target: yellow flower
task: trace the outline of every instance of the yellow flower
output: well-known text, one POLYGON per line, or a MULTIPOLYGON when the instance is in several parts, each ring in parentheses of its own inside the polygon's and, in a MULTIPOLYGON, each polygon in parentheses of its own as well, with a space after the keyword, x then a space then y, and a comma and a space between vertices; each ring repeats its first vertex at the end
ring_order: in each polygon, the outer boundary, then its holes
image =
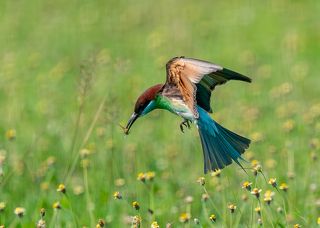
POLYGON ((256 196, 258 199, 260 196, 260 194, 262 190, 257 188, 254 188, 251 192, 251 194, 256 196))
POLYGON ((58 201, 54 203, 52 207, 55 209, 59 209, 57 210, 61 209, 61 206, 59 201, 58 201))
POLYGON ((270 204, 273 199, 272 197, 274 196, 274 192, 273 192, 269 190, 267 190, 264 195, 264 201, 268 204, 270 204))
POLYGON ((318 217, 317 220, 317 224, 320 225, 320 217, 318 217))
POLYGON ((209 217, 209 218, 211 222, 215 222, 216 220, 216 215, 215 214, 211 214, 209 217))
POLYGON ((259 172, 262 172, 262 166, 258 164, 259 165, 254 166, 253 168, 253 172, 256 177, 259 172))
POLYGON ((146 175, 144 173, 140 172, 137 177, 137 180, 144 182, 146 181, 146 175))
POLYGON ((115 199, 122 199, 122 196, 120 192, 117 191, 113 193, 114 200, 115 199))
POLYGON ((274 187, 278 186, 277 185, 276 178, 270 178, 268 182, 268 183, 274 187))
POLYGON ((160 228, 160 227, 157 222, 158 221, 153 221, 151 225, 151 228, 160 228))
POLYGON ((145 176, 146 180, 151 181, 153 180, 155 176, 155 172, 150 171, 146 173, 145 176))
POLYGON ((190 214, 186 213, 182 213, 179 218, 179 221, 183 223, 185 223, 189 222, 190 218, 190 214))
POLYGON ((103 228, 105 225, 105 221, 103 219, 99 219, 97 224, 96 227, 97 228, 103 228))
POLYGON ((24 216, 26 210, 24 209, 26 208, 18 207, 16 209, 15 207, 14 214, 16 214, 19 218, 20 216, 20 218, 24 216))
POLYGON ((288 190, 289 186, 285 183, 284 182, 280 184, 279 189, 280 189, 286 192, 288 190))
POLYGON ((293 130, 295 123, 292 119, 288 119, 290 120, 285 121, 282 126, 282 127, 285 132, 289 132, 293 130))
POLYGON ((16 137, 16 130, 14 129, 10 129, 6 131, 6 138, 9 140, 14 140, 16 137))
POLYGON ((256 211, 259 216, 261 213, 261 208, 259 207, 257 207, 253 210, 255 210, 255 213, 256 211))
POLYGON ((244 188, 248 190, 249 192, 251 189, 251 187, 252 183, 247 181, 245 181, 242 185, 243 190, 244 188))
POLYGON ((84 148, 80 150, 80 154, 81 158, 85 158, 89 156, 91 153, 91 151, 89 149, 85 148, 84 148))
POLYGON ((228 210, 229 209, 231 213, 234 213, 237 207, 235 207, 237 206, 233 204, 229 204, 228 206, 228 210))
POLYGON ((57 191, 65 194, 66 193, 66 189, 64 184, 59 184, 58 189, 57 187, 57 191))
POLYGON ((132 207, 137 210, 141 209, 140 208, 140 206, 138 202, 137 201, 133 201, 135 202, 132 202, 132 207))
POLYGON ((220 177, 221 175, 221 170, 219 169, 214 170, 211 174, 211 176, 216 177, 220 177))
POLYGON ((205 184, 205 178, 203 177, 199 177, 197 180, 198 183, 202 186, 206 185, 205 184))
POLYGON ((0 202, 0 212, 4 211, 5 207, 6 207, 6 203, 4 202, 0 202))
POLYGON ((292 227, 296 228, 300 228, 302 226, 299 224, 294 224, 294 226, 292 227))
POLYGON ((251 162, 251 166, 253 167, 257 167, 255 166, 260 165, 260 162, 258 160, 252 160, 251 162))

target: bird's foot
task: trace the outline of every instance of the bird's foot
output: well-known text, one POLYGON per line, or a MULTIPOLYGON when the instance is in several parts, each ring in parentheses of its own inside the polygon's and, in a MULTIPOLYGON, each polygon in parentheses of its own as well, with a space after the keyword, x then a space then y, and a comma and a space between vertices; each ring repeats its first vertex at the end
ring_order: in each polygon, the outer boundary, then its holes
POLYGON ((189 124, 190 121, 185 119, 184 121, 180 123, 180 129, 183 134, 184 132, 184 127, 188 127, 186 128, 190 129, 190 122, 189 124))

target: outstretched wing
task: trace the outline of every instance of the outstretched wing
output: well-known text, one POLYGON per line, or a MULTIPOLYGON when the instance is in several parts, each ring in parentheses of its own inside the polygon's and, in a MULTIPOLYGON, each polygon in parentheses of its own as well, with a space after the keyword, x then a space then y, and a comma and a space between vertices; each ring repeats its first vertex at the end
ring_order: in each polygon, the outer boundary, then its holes
POLYGON ((212 112, 210 105, 211 92, 214 90, 217 85, 221 85, 225 83, 230 80, 238 80, 247 82, 251 82, 252 80, 248 77, 228 69, 224 68, 221 69, 215 72, 205 75, 204 76, 200 82, 195 86, 197 86, 197 90, 196 95, 198 105, 204 109, 209 112, 212 112))
POLYGON ((196 102, 196 91, 197 89, 195 84, 199 83, 204 76, 223 69, 223 68, 219 66, 205 61, 188 58, 180 57, 175 57, 169 61, 166 65, 167 75, 167 79, 165 87, 176 87, 180 93, 184 101, 193 112, 194 116, 198 117, 197 110, 195 106, 196 102))
POLYGON ((194 117, 198 117, 197 108, 196 110, 195 104, 198 103, 198 105, 207 111, 211 112, 210 102, 211 92, 215 87, 217 85, 223 84, 232 79, 236 80, 240 80, 244 81, 251 82, 251 79, 247 77, 212 63, 206 61, 189 58, 181 57, 175 57, 169 61, 166 65, 167 75, 167 79, 165 87, 176 88, 180 93, 183 99, 191 110, 193 110, 194 117))

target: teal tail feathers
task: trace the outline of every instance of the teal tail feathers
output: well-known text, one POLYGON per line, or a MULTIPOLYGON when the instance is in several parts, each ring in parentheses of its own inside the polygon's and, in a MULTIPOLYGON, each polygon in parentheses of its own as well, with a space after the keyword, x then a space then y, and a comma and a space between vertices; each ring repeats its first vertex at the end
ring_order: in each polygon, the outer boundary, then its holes
POLYGON ((198 122, 198 127, 202 145, 204 158, 204 172, 213 171, 217 169, 221 169, 230 164, 234 161, 242 167, 238 160, 238 159, 242 159, 241 155, 249 146, 250 140, 235 133, 223 127, 217 123, 211 118, 207 112, 198 106, 199 117, 198 122))

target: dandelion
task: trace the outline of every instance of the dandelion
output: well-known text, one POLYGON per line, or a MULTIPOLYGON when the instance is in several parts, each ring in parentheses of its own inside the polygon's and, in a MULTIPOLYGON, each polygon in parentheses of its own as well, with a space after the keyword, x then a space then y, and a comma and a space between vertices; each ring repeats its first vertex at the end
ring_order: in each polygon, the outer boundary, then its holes
POLYGON ((216 215, 215 214, 211 214, 209 217, 209 218, 211 222, 215 222, 216 220, 216 215))
POLYGON ((158 221, 153 221, 151 225, 151 228, 160 228, 160 227, 157 222, 158 221))
POLYGON ((284 192, 288 192, 287 191, 289 187, 286 183, 285 184, 284 182, 280 184, 279 189, 283 190, 284 192))
POLYGON ((117 191, 113 193, 114 200, 115 199, 122 199, 122 196, 120 192, 117 191))
POLYGON ((151 181, 153 181, 155 176, 155 172, 150 171, 146 173, 145 176, 146 180, 151 181))
POLYGON ((66 189, 64 184, 59 184, 58 189, 57 187, 57 191, 62 193, 65 194, 66 193, 66 189))
POLYGON ((228 210, 229 209, 231 213, 234 213, 237 207, 237 206, 233 204, 229 204, 228 206, 228 210))
POLYGON ((317 220, 317 224, 320 225, 320 217, 318 217, 317 220))
POLYGON ((256 198, 259 198, 260 196, 260 194, 262 190, 257 188, 254 188, 251 192, 251 194, 256 196, 256 198))
POLYGON ((140 181, 145 182, 146 180, 146 175, 144 173, 140 172, 137 177, 137 180, 140 181))
POLYGON ((197 183, 198 183, 202 186, 206 185, 205 184, 205 178, 204 177, 200 177, 197 179, 197 183))
POLYGON ((299 224, 293 224, 295 225, 292 227, 297 228, 303 227, 299 224))
POLYGON ((278 187, 277 186, 276 178, 270 178, 268 182, 268 183, 274 187, 278 187))
POLYGON ((242 184, 242 188, 244 189, 248 189, 246 190, 251 191, 251 187, 252 183, 248 181, 246 181, 242 184))
POLYGON ((24 209, 26 208, 18 207, 16 209, 15 207, 14 214, 15 214, 20 218, 22 218, 24 215, 26 210, 24 209))
POLYGON ((52 207, 57 210, 60 210, 62 208, 60 202, 58 201, 56 202, 54 202, 52 207))
POLYGON ((181 223, 185 223, 189 222, 190 218, 190 214, 188 213, 182 213, 179 218, 179 220, 181 223))
POLYGON ((135 202, 132 202, 132 207, 137 210, 141 209, 140 208, 140 206, 138 202, 137 201, 133 201, 135 202))
POLYGON ((10 129, 6 131, 6 135, 5 133, 7 139, 11 141, 15 139, 16 137, 16 130, 14 129, 10 129))
POLYGON ((221 170, 219 169, 214 170, 211 174, 211 176, 216 177, 220 177, 221 175, 221 170))
POLYGON ((261 208, 259 207, 257 207, 254 209, 257 214, 260 215, 261 215, 261 208))
POLYGON ((103 228, 105 225, 105 221, 103 219, 99 219, 97 224, 96 227, 97 228, 103 228))
POLYGON ((5 202, 0 202, 0 212, 3 212, 5 210, 6 204, 5 202))

